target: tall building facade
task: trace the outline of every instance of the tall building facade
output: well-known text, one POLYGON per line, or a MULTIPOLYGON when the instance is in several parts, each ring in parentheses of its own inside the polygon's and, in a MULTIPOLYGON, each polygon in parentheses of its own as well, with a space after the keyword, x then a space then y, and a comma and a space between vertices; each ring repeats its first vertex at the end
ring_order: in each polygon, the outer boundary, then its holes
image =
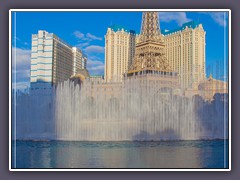
POLYGON ((122 79, 123 74, 127 72, 132 62, 134 56, 135 46, 135 31, 129 30, 127 30, 120 26, 114 25, 109 27, 105 36, 105 70, 104 75, 105 79, 107 82, 112 81, 121 81, 122 79))
POLYGON ((86 56, 78 49, 69 45, 54 34, 52 33, 48 33, 47 31, 39 30, 37 34, 32 34, 32 40, 31 63, 31 75, 30 79, 31 85, 31 89, 51 88, 53 85, 68 79, 73 75, 80 69, 86 68, 86 64, 87 60, 86 56))
POLYGON ((179 74, 179 80, 182 88, 184 89, 193 88, 194 84, 198 84, 206 78, 205 71, 205 37, 206 33, 203 28, 202 24, 197 23, 193 21, 181 25, 183 26, 175 30, 167 31, 161 31, 164 36, 166 47, 166 55, 169 62, 174 71, 179 74))
POLYGON ((71 75, 75 75, 79 72, 77 71, 81 69, 86 69, 87 61, 87 56, 80 50, 76 47, 74 47, 72 48, 73 58, 73 74, 71 75))

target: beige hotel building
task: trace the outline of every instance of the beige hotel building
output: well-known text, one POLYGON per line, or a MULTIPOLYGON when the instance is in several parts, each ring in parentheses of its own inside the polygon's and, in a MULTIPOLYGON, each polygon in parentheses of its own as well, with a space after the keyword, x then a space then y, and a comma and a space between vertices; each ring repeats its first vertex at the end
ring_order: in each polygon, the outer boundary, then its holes
POLYGON ((107 33, 105 36, 105 70, 104 75, 106 83, 107 82, 111 81, 112 82, 121 82, 122 80, 122 75, 127 71, 133 60, 135 47, 135 31, 129 30, 129 31, 120 26, 116 25, 115 25, 108 27, 107 33))
MULTIPOLYGON (((203 28, 202 24, 192 21, 182 25, 182 27, 174 30, 161 32, 164 37, 165 44, 166 56, 173 71, 178 73, 179 77, 179 83, 182 89, 192 88, 194 84, 198 83, 205 79, 205 35, 206 33, 203 28)), ((134 56, 135 42, 138 37, 131 33, 127 32, 123 29, 114 27, 109 27, 106 34, 105 39, 105 78, 108 82, 114 76, 119 78, 114 80, 118 80, 122 75, 128 71, 128 68, 131 64, 134 56)))
POLYGON ((69 45, 54 34, 43 30, 39 30, 37 34, 32 34, 32 40, 31 63, 31 75, 30 79, 31 85, 31 90, 40 89, 47 89, 58 83, 66 80, 70 78, 71 76, 76 74, 79 69, 86 69, 86 64, 87 60, 86 56, 82 52, 82 51, 75 47, 69 45))
POLYGON ((175 73, 176 71, 179 75, 179 80, 182 88, 184 89, 189 88, 193 88, 195 84, 198 84, 205 79, 205 43, 206 45, 205 38, 206 33, 204 30, 202 24, 197 23, 193 21, 181 25, 183 26, 175 30, 167 31, 163 31, 162 33, 164 36, 166 48, 166 55, 169 62, 175 73))

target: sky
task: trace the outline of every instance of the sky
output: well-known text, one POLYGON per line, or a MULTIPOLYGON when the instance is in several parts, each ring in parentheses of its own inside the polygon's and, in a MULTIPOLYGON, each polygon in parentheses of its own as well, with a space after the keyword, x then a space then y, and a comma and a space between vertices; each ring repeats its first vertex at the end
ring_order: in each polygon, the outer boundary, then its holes
MULTIPOLYGON (((87 64, 87 68, 91 75, 104 75, 104 51, 105 41, 104 37, 108 27, 115 24, 120 25, 128 29, 135 30, 139 35, 141 26, 142 12, 112 12, 12 12, 12 74, 14 86, 15 84, 18 89, 29 87, 30 77, 31 43, 31 34, 38 34, 38 30, 44 30, 55 34, 69 44, 77 47, 83 51, 88 57, 87 64)), ((159 12, 160 26, 161 30, 171 30, 180 27, 184 23, 194 20, 202 24, 204 29, 206 32, 206 72, 207 78, 211 73, 215 79, 228 80, 228 12, 159 12)))

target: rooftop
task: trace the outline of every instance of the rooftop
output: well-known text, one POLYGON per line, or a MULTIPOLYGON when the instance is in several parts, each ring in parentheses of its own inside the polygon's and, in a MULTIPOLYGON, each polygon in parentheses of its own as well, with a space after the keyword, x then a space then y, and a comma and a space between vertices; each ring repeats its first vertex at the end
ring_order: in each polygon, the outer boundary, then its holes
MULTIPOLYGON (((44 33, 46 36, 50 36, 52 38, 56 38, 57 39, 65 45, 69 47, 70 48, 76 48, 76 52, 77 50, 81 52, 83 51, 77 47, 71 45, 64 40, 62 39, 57 35, 53 33, 49 33, 48 31, 44 30, 38 30, 38 33, 36 34, 32 34, 33 39, 34 38, 38 38, 38 34, 40 33, 44 33)), ((83 56, 88 57, 86 55, 83 56)))
POLYGON ((164 35, 168 35, 172 33, 176 33, 175 32, 184 30, 186 27, 194 29, 199 26, 200 23, 195 21, 189 21, 191 22, 184 23, 181 27, 171 30, 165 31, 167 30, 161 30, 161 33, 164 35))
POLYGON ((110 28, 115 32, 123 30, 123 31, 128 32, 134 34, 136 34, 135 30, 131 30, 126 28, 125 27, 120 25, 115 24, 108 27, 110 28))

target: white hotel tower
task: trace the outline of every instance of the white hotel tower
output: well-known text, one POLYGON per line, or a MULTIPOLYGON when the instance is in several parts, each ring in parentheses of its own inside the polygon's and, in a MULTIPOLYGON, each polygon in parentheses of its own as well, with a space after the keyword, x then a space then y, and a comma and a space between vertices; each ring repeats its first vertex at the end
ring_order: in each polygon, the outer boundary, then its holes
POLYGON ((76 48, 69 45, 54 34, 43 30, 39 30, 37 34, 32 34, 32 41, 31 64, 31 76, 30 80, 31 84, 31 90, 40 89, 51 89, 51 87, 59 82, 65 81, 71 77, 71 76, 76 74, 79 69, 86 69, 86 64, 87 58, 82 52, 82 51, 76 48))

